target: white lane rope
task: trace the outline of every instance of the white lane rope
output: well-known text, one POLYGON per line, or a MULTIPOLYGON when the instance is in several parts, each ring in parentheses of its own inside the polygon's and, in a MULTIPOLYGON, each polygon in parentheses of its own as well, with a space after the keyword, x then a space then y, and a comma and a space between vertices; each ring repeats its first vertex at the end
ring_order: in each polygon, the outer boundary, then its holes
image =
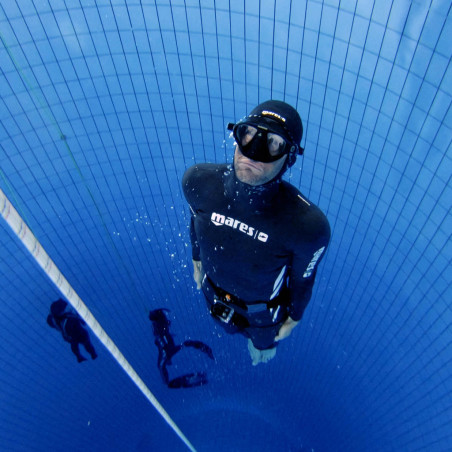
POLYGON ((65 298, 73 307, 136 385, 144 395, 169 425, 192 452, 197 452, 192 445, 139 376, 129 363, 92 314, 43 248, 32 232, 12 205, 2 190, 0 188, 0 207, 1 215, 12 230, 27 249, 52 282, 56 285, 65 298))

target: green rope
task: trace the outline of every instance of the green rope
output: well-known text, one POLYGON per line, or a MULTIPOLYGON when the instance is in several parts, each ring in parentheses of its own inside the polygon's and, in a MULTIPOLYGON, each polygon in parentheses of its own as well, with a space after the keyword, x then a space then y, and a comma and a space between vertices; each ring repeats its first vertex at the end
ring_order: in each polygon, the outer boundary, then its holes
MULTIPOLYGON (((67 152, 70 157, 77 172, 96 210, 108 239, 109 242, 122 265, 133 288, 137 296, 136 299, 139 299, 145 312, 149 311, 141 298, 133 280, 132 276, 109 232, 101 211, 93 193, 90 188, 67 141, 66 135, 62 131, 47 102, 41 99, 38 91, 34 88, 32 83, 28 79, 20 65, 14 56, 10 48, 7 44, 1 32, 0 33, 0 39, 11 60, 31 95, 36 98, 41 108, 50 121, 57 131, 59 139, 63 141, 67 152)), ((14 190, 10 191, 14 194, 14 190)), ((24 213, 22 209, 20 213, 24 213)))

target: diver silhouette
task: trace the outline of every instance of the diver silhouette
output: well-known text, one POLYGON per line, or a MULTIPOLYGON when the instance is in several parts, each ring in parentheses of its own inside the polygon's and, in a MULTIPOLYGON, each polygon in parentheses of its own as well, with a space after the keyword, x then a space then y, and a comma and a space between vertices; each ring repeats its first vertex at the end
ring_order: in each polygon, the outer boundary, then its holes
POLYGON ((79 345, 82 344, 93 360, 97 358, 96 351, 91 343, 88 331, 86 329, 84 320, 80 318, 78 314, 71 309, 66 301, 59 299, 51 304, 50 313, 47 318, 47 324, 61 333, 65 341, 71 343, 71 349, 79 363, 88 360, 80 353, 79 345))
POLYGON ((199 341, 188 340, 179 345, 175 345, 174 340, 169 331, 169 327, 171 323, 166 316, 165 311, 169 313, 169 309, 156 309, 149 312, 149 319, 151 320, 155 339, 155 343, 158 349, 158 366, 163 380, 169 388, 185 388, 199 386, 203 385, 207 383, 207 377, 205 372, 195 372, 183 375, 170 380, 167 368, 167 365, 172 365, 171 361, 175 354, 186 347, 192 347, 206 354, 210 359, 214 360, 214 356, 210 347, 199 341))

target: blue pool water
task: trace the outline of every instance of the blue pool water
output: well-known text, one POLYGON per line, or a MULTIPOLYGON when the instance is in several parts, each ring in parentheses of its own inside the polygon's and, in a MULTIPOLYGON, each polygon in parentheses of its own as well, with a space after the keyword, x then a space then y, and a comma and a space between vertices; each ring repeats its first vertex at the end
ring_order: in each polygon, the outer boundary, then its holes
MULTIPOLYGON (((229 0, 101 0, 95 1, 11 0, 0 3, 0 186, 67 280, 186 437, 198 451, 341 451, 352 452, 449 451, 452 444, 452 319, 451 258, 452 18, 449 0, 351 1, 229 0), (196 162, 231 162, 234 147, 225 125, 245 115, 258 103, 271 98, 284 100, 297 108, 303 120, 305 154, 291 170, 288 179, 326 213, 332 228, 332 241, 318 272, 314 293, 301 325, 280 345, 276 358, 265 365, 251 366, 245 338, 226 335, 213 324, 193 283, 188 228, 189 212, 181 191, 181 177, 187 167, 196 162), (215 364, 195 355, 181 359, 177 366, 203 366, 210 381, 205 387, 169 390, 163 383, 157 368, 157 353, 148 316, 150 308, 170 309, 171 329, 178 343, 188 339, 201 340, 213 349, 215 364)), ((98 359, 78 364, 67 343, 45 323, 50 303, 61 295, 6 224, 0 218, 0 451, 183 451, 188 449, 92 333, 98 359)))

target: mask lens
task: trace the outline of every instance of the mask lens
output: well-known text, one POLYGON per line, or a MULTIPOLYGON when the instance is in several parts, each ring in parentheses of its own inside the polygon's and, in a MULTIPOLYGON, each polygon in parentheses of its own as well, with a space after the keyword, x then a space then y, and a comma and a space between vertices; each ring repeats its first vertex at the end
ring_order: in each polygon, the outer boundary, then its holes
POLYGON ((291 152, 291 146, 283 136, 273 132, 263 126, 257 126, 247 123, 236 124, 233 130, 233 135, 242 153, 249 158, 257 161, 266 162, 272 162, 277 160, 285 154, 291 152))
POLYGON ((253 126, 246 124, 241 124, 236 127, 236 128, 234 132, 235 138, 238 141, 236 142, 242 146, 245 146, 249 144, 255 136, 257 132, 257 128, 253 126))
POLYGON ((271 156, 274 157, 282 155, 284 152, 287 144, 285 139, 279 135, 272 133, 268 133, 267 136, 267 144, 268 150, 271 156))

